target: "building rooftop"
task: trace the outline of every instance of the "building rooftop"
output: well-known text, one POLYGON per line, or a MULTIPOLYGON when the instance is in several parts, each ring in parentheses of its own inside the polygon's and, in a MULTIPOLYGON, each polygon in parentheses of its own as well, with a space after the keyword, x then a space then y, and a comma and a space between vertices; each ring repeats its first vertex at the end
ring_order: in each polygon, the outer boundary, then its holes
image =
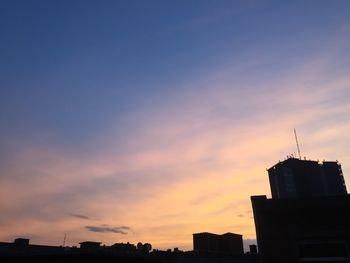
POLYGON ((207 235, 222 236, 241 236, 243 235, 229 232, 222 234, 217 234, 206 232, 202 232, 198 233, 193 233, 193 235, 207 235))

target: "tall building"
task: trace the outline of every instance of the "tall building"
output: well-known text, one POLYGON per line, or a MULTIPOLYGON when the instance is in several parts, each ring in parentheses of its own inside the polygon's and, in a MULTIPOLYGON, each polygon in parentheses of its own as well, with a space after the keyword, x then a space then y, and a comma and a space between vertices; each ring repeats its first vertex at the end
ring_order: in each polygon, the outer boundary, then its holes
POLYGON ((336 162, 319 162, 290 158, 282 162, 279 162, 268 170, 272 199, 268 199, 264 196, 251 196, 258 247, 263 263, 275 263, 327 262, 350 263, 350 196, 347 192, 340 164, 336 162))
POLYGON ((347 192, 342 172, 341 165, 337 162, 324 161, 322 164, 317 161, 303 160, 293 158, 289 158, 286 160, 278 163, 269 169, 268 172, 272 197, 273 199, 288 198, 299 198, 315 196, 325 196, 346 195, 347 192))

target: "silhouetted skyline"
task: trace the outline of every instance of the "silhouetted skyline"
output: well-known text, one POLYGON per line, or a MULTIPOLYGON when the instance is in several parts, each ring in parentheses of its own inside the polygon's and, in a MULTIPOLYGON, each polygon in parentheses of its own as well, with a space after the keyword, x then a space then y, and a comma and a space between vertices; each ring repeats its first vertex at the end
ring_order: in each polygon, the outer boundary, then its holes
POLYGON ((10 242, 18 237, 27 237, 35 244, 61 245, 65 236, 68 247, 85 240, 96 240, 108 245, 120 242, 150 242, 154 248, 163 249, 174 247, 184 250, 192 249, 192 234, 204 231, 212 233, 241 233, 247 246, 256 239, 250 196, 270 193, 266 167, 297 151, 294 140, 293 128, 297 128, 302 156, 312 159, 322 158, 341 162, 345 181, 350 184, 350 124, 349 88, 350 1, 199 1, 195 0, 165 1, 87 1, 2 0, 0 4, 0 124, 0 240, 10 242))

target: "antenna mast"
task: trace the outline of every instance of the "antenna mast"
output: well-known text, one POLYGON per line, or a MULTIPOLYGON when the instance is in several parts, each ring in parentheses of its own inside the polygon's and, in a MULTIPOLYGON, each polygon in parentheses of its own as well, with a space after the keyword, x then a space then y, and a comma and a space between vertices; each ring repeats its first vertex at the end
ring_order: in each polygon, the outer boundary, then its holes
POLYGON ((62 244, 63 248, 65 245, 67 234, 65 233, 63 241, 63 246, 62 244))
POLYGON ((301 157, 299 145, 297 136, 295 127, 294 130, 294 132, 296 143, 299 156, 299 159, 301 159, 301 157))

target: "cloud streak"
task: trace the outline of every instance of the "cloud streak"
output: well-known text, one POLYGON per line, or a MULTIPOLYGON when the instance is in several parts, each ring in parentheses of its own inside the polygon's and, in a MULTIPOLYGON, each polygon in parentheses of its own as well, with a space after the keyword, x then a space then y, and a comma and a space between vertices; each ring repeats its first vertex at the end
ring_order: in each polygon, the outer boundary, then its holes
POLYGON ((70 213, 69 215, 73 217, 80 218, 78 219, 90 220, 90 218, 88 216, 80 214, 70 213))
POLYGON ((130 227, 124 226, 117 227, 99 226, 85 226, 85 228, 89 231, 93 232, 106 233, 115 233, 119 234, 126 235, 128 234, 128 230, 130 230, 130 227))

